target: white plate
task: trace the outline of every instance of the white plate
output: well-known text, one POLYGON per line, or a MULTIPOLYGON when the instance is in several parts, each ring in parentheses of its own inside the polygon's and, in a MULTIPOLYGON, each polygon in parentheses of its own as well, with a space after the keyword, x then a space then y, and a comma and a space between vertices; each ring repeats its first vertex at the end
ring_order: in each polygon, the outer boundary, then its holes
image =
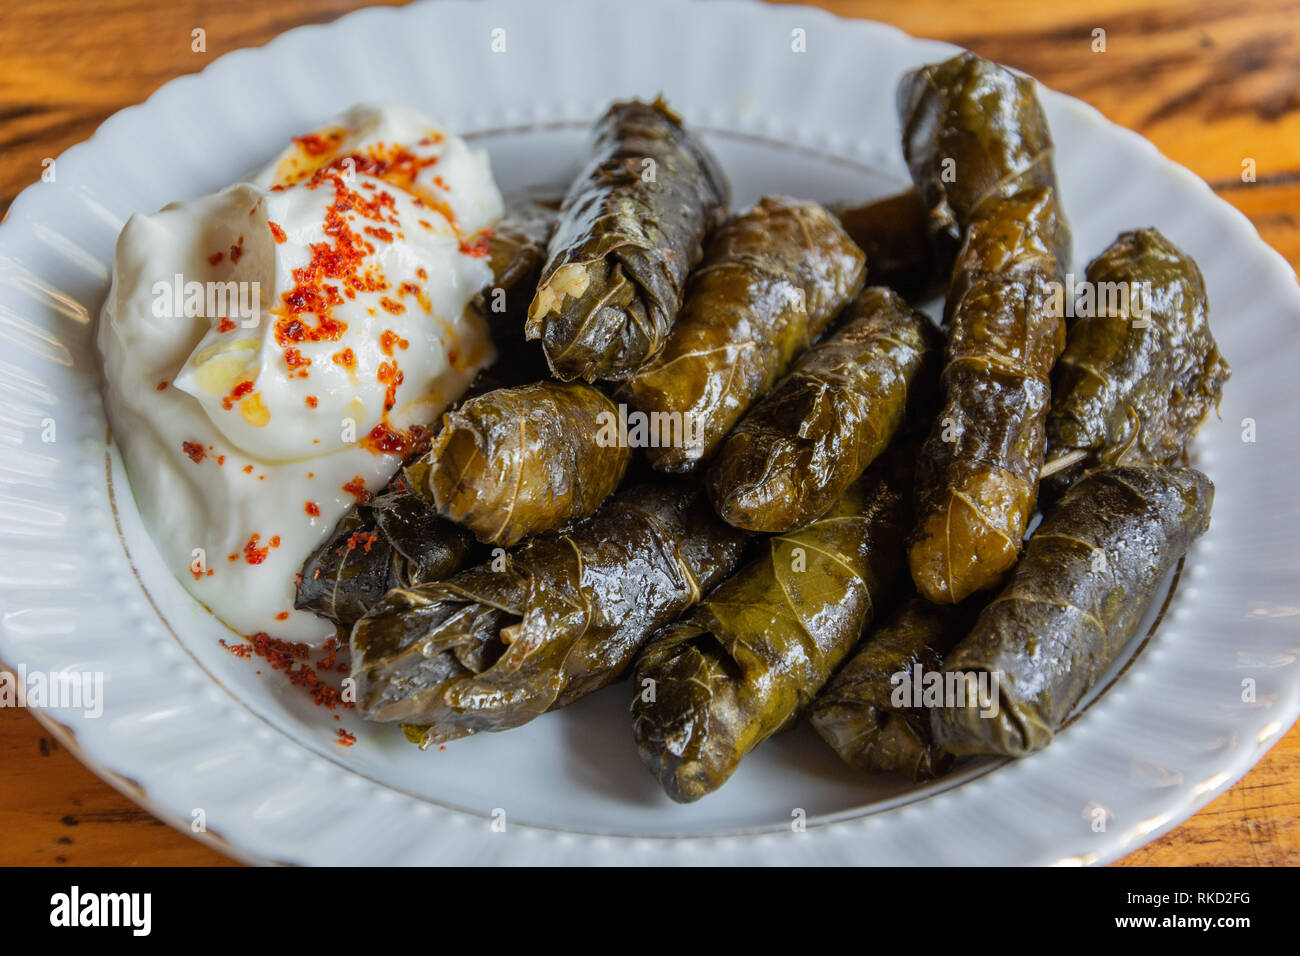
POLYGON ((481 736, 426 754, 407 746, 393 727, 366 725, 349 712, 338 723, 263 665, 263 677, 217 645, 226 632, 167 574, 145 533, 105 427, 91 337, 117 233, 128 216, 218 188, 274 154, 285 140, 357 100, 397 100, 424 110, 488 148, 503 188, 564 180, 578 162, 586 126, 612 98, 663 92, 720 154, 741 205, 770 190, 825 200, 878 195, 906 184, 894 108, 894 85, 905 68, 951 56, 954 48, 805 8, 714 2, 439 3, 361 11, 329 26, 295 29, 264 48, 233 53, 109 119, 90 140, 58 158, 55 183, 37 183, 18 197, 0 234, 0 661, 29 671, 102 671, 107 679, 102 717, 67 709, 38 712, 100 774, 185 830, 201 810, 209 837, 245 860, 315 863, 535 862, 666 863, 709 862, 1029 863, 1110 861, 1176 824, 1239 778, 1300 712, 1296 579, 1300 297, 1291 268, 1198 179, 1078 101, 1045 91, 1063 197, 1075 236, 1075 272, 1122 229, 1153 224, 1198 259, 1207 279, 1217 337, 1234 370, 1221 413, 1198 440, 1198 460, 1219 486, 1212 529, 1195 549, 1161 626, 1121 678, 1045 752, 1012 765, 979 765, 925 790, 853 774, 805 727, 777 737, 754 754, 722 791, 688 808, 671 804, 636 759, 623 684, 509 734, 481 736), (340 725, 360 738, 350 750, 333 742, 340 725), (1254 418, 1258 441, 1242 442, 1244 418, 1254 418), (805 30, 806 54, 792 51, 793 30, 805 30), (791 826, 802 809, 807 831, 791 826))

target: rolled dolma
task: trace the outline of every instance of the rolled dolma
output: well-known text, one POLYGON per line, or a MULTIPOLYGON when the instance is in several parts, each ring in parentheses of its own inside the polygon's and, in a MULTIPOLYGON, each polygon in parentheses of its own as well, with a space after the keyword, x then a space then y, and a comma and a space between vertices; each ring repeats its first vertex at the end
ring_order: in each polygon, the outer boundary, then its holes
POLYGON ((547 255, 548 244, 555 228, 559 213, 559 201, 521 195, 507 203, 504 217, 489 230, 485 240, 488 263, 492 271, 492 285, 480 293, 480 299, 490 299, 493 290, 501 289, 510 300, 506 308, 492 310, 490 302, 484 303, 490 312, 521 314, 531 301, 547 255), (517 304, 509 294, 517 290, 527 293, 517 304))
POLYGON ((624 379, 660 352, 679 309, 688 274, 701 257, 706 234, 724 214, 730 189, 716 160, 661 99, 649 104, 637 101, 614 103, 595 126, 592 158, 565 196, 538 290, 528 312, 527 338, 540 339, 554 374, 564 380, 624 379))
MULTIPOLYGON (((942 258, 951 261, 971 222, 992 203, 1025 190, 1046 189, 1059 196, 1052 158, 1053 145, 1046 117, 1036 94, 1035 82, 967 51, 946 61, 909 71, 900 82, 897 98, 905 158, 917 190, 929 214, 929 229, 942 258)), ((1051 244, 1063 268, 1070 261, 1070 233, 1065 219, 1057 209, 1051 244)))
POLYGON ((909 301, 921 300, 936 285, 941 275, 945 278, 952 262, 941 262, 929 237, 927 208, 914 188, 903 193, 859 205, 840 204, 830 208, 848 234, 865 254, 871 284, 892 288, 909 301))
POLYGON ((920 781, 943 773, 951 759, 932 742, 929 711, 923 704, 925 674, 940 675, 944 656, 968 630, 978 610, 969 601, 959 605, 936 605, 916 595, 903 602, 884 623, 871 629, 851 657, 814 701, 809 713, 810 722, 827 743, 850 765, 869 772, 892 772, 920 781))
POLYGON ((766 540, 765 553, 726 581, 680 621, 658 633, 641 654, 635 671, 634 732, 641 758, 674 801, 691 802, 721 787, 746 755, 803 710, 853 648, 894 585, 901 562, 906 520, 906 472, 893 452, 860 478, 823 517, 795 532, 766 540))
POLYGON ((1066 348, 1055 369, 1052 405, 1047 420, 1048 458, 1074 461, 1044 481, 1044 496, 1057 497, 1082 471, 1117 461, 1122 454, 1124 463, 1175 463, 1212 408, 1217 406, 1230 371, 1210 333, 1205 285, 1197 264, 1152 227, 1124 233, 1087 267, 1085 293, 1093 298, 1091 304, 1082 301, 1069 325, 1066 348))
POLYGON ((404 471, 381 493, 368 502, 349 508, 329 538, 305 561, 296 587, 295 606, 343 625, 351 625, 394 587, 409 587, 444 578, 461 569, 470 554, 474 540, 468 531, 440 517, 432 504, 412 489, 413 474, 404 471))
POLYGON ((1091 687, 1116 660, 1143 617, 1165 575, 1208 527, 1214 488, 1206 476, 1194 469, 1157 466, 1105 466, 1077 481, 1053 507, 1030 540, 1012 577, 945 661, 945 673, 956 677, 952 684, 965 697, 931 712, 935 742, 951 753, 1019 756, 1044 748, 1091 687), (980 701, 974 690, 982 678, 990 694, 980 701))
POLYGON ((351 645, 358 709, 370 720, 406 722, 408 738, 425 745, 484 731, 499 731, 524 724, 545 711, 568 704, 618 678, 650 633, 677 617, 736 567, 746 538, 716 518, 700 490, 684 482, 663 482, 624 490, 609 499, 595 515, 566 533, 538 536, 489 562, 434 585, 394 590, 352 629, 351 645))
POLYGON ((707 473, 707 486, 716 511, 730 524, 753 531, 780 532, 803 526, 825 512, 888 445, 903 423, 912 385, 937 363, 941 337, 929 319, 887 288, 869 286, 847 308, 847 315, 834 334, 803 353, 790 373, 771 392, 754 405, 723 442, 707 473))
POLYGON ((474 307, 486 320, 499 357, 490 371, 505 384, 521 384, 548 378, 550 373, 541 344, 525 339, 526 314, 535 292, 558 215, 559 201, 520 195, 507 203, 505 215, 486 235, 487 260, 492 272, 492 280, 474 299, 474 307))
POLYGON ((1065 331, 1060 309, 1055 306, 1063 282, 1051 244, 1057 207, 1050 190, 1035 190, 990 204, 973 220, 954 268, 947 308, 949 333, 942 379, 942 404, 917 464, 917 523, 908 557, 913 579, 922 595, 934 602, 956 603, 975 591, 996 586, 1014 563, 1035 504, 1039 472, 1043 464, 1045 420, 1050 397, 1050 370, 1064 347, 1065 331))
POLYGON ((767 196, 751 209, 720 227, 708 244, 704 261, 691 277, 683 310, 662 354, 619 389, 619 397, 664 428, 679 428, 690 440, 661 443, 645 450, 654 468, 667 472, 686 472, 709 457, 755 399, 764 394, 863 286, 864 256, 832 216, 817 203, 767 196))
POLYGON ((617 437, 617 406, 600 391, 586 384, 548 381, 487 392, 446 413, 429 453, 429 488, 441 515, 472 530, 481 541, 509 546, 530 535, 557 529, 572 520, 592 514, 621 481, 631 457, 631 449, 617 437))

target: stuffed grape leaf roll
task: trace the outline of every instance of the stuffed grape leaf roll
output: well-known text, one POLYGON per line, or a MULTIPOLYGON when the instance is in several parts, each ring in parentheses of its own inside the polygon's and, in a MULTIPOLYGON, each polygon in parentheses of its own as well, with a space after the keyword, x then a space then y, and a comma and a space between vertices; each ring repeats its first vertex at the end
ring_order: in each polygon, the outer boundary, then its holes
POLYGON ((620 388, 618 395, 640 413, 679 430, 690 440, 662 442, 646 451, 653 467, 664 472, 687 472, 709 457, 755 399, 764 394, 863 286, 865 258, 832 215, 816 203, 770 196, 719 228, 709 243, 703 262, 691 277, 684 306, 663 353, 620 388))
POLYGON ((1204 281, 1195 262, 1153 228, 1125 232, 1087 267, 1084 294, 1069 325, 1066 348, 1055 369, 1053 399, 1046 426, 1049 458, 1073 463, 1044 479, 1045 494, 1056 498, 1082 471, 1114 462, 1174 464, 1213 406, 1217 406, 1230 371, 1211 334, 1204 281))
POLYGON ((929 235, 927 210, 915 188, 899 194, 859 205, 838 204, 830 208, 850 237, 864 251, 869 270, 868 280, 874 285, 890 287, 910 302, 925 298, 941 277, 945 278, 952 262, 941 262, 929 235))
POLYGON ((548 378, 550 373, 541 344, 525 338, 526 314, 535 292, 558 215, 559 202, 523 194, 508 201, 504 217, 489 231, 486 238, 487 260, 492 272, 492 281, 475 297, 473 305, 486 321, 499 355, 490 370, 503 384, 522 384, 548 378))
POLYGON ((691 484, 676 481, 634 486, 611 497, 595 515, 565 533, 538 536, 486 563, 431 586, 393 590, 352 629, 352 676, 357 680, 357 706, 368 719, 405 722, 408 738, 427 745, 483 731, 499 731, 524 724, 545 711, 566 705, 618 678, 649 635, 678 616, 734 569, 744 548, 745 536, 716 518, 701 492, 691 484))
POLYGON ((978 601, 954 605, 936 605, 915 594, 896 608, 884 623, 870 630, 854 653, 814 701, 809 714, 811 724, 845 762, 863 771, 896 773, 917 780, 939 776, 952 760, 933 743, 929 712, 923 704, 926 674, 940 675, 944 656, 966 634, 978 611, 978 601))
POLYGON ((955 266, 947 306, 948 341, 941 380, 942 403, 917 465, 917 523, 907 558, 918 590, 930 601, 955 604, 977 590, 995 587, 1015 562, 1036 501, 1039 472, 1043 463, 1051 370, 1065 343, 1064 321, 1057 303, 1063 281, 1051 243, 1058 208, 1050 190, 1033 190, 990 204, 973 220, 955 266))
POLYGON ((474 542, 468 531, 440 517, 431 503, 413 489, 421 474, 417 467, 403 471, 385 490, 366 503, 354 506, 345 514, 331 535, 305 562, 296 585, 295 608, 306 610, 348 627, 394 587, 410 587, 449 576, 466 564, 474 542))
POLYGON ((599 390, 586 384, 548 381, 487 392, 446 413, 429 453, 429 489, 441 515, 471 529, 481 541, 509 546, 530 535, 557 529, 571 520, 591 515, 623 479, 632 451, 616 434, 617 406, 599 390))
POLYGON ((1004 589, 981 613, 973 628, 945 660, 945 673, 957 675, 965 701, 951 700, 930 714, 935 741, 950 753, 1020 756, 1044 748, 1096 681, 1114 663, 1139 624, 1165 576, 1209 524, 1214 487, 1206 476, 1194 469, 1147 465, 1102 467, 1077 481, 1049 512, 1028 543, 1021 561, 1004 589), (996 684, 996 693, 981 701, 973 691, 981 675, 990 675, 996 684))
POLYGON ((763 554, 721 585, 683 619, 660 632, 643 650, 635 670, 634 733, 641 759, 675 802, 692 802, 720 788, 749 753, 803 710, 855 645, 897 580, 906 528, 906 469, 893 451, 857 480, 825 515, 798 531, 767 539, 763 554))
POLYGON ((730 524, 753 531, 781 532, 800 527, 824 513, 890 443, 904 421, 910 395, 934 384, 924 372, 936 372, 941 337, 929 319, 888 288, 868 287, 852 302, 835 333, 803 353, 789 374, 771 392, 754 405, 723 442, 707 473, 707 486, 716 511, 730 524))
POLYGON ((613 104, 595 126, 593 156, 564 199, 540 283, 528 312, 527 338, 540 339, 551 368, 559 379, 624 379, 661 351, 680 306, 688 274, 700 259, 706 235, 724 215, 730 188, 714 157, 661 99, 649 104, 635 100, 613 104))
MULTIPOLYGON (((897 105, 903 132, 904 155, 920 198, 929 213, 929 228, 943 259, 950 260, 963 241, 969 224, 991 204, 1026 190, 1046 189, 1059 196, 1052 158, 1054 149, 1046 116, 1038 99, 1034 81, 968 51, 941 63, 929 65, 905 74, 898 88, 897 105)), ((1064 216, 1057 210, 1053 219, 1052 248, 1064 269, 1070 261, 1070 233, 1064 216)))

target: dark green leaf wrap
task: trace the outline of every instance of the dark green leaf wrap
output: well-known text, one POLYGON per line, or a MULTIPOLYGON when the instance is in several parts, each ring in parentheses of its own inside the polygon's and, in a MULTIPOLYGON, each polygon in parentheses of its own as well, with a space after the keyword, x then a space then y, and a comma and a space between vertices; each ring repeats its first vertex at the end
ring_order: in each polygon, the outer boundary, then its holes
POLYGON ((521 384, 547 378, 550 374, 541 344, 525 340, 526 314, 535 292, 558 215, 559 202, 530 196, 519 196, 507 202, 505 215, 492 229, 487 239, 488 261, 493 277, 491 283, 477 294, 472 304, 487 322, 498 353, 498 359, 491 368, 492 375, 506 384, 521 384))
POLYGON ((850 304, 836 333, 804 352, 788 375, 771 392, 754 405, 723 442, 707 473, 707 486, 716 511, 731 524, 752 531, 781 532, 800 527, 824 513, 888 445, 904 421, 909 395, 916 382, 932 387, 942 338, 928 318, 909 307, 899 294, 882 287, 868 287, 850 304))
POLYGON ((944 657, 968 630, 979 608, 969 600, 959 605, 936 605, 915 594, 896 608, 886 621, 870 630, 851 657, 814 701, 809 714, 811 723, 827 743, 849 764, 864 771, 897 773, 918 780, 936 776, 945 770, 951 758, 935 747, 930 728, 930 716, 917 689, 927 674, 940 675, 944 657))
POLYGON ((1197 470, 1155 465, 1103 467, 1076 482, 1050 511, 1030 540, 1008 584, 979 616, 972 630, 948 656, 944 666, 967 689, 964 707, 951 700, 931 714, 935 741, 951 753, 1019 756, 1044 748, 1094 684, 1113 664, 1140 623, 1163 578, 1209 524, 1214 486, 1197 470), (984 716, 971 688, 983 673, 997 679, 996 715, 984 716))
POLYGON ((807 348, 863 286, 864 256, 831 214, 816 203, 766 196, 756 206, 720 227, 709 243, 704 261, 691 277, 685 304, 663 353, 622 387, 618 395, 643 414, 681 428, 692 440, 664 443, 646 450, 654 469, 669 472, 688 472, 709 457, 753 402, 773 386, 800 352, 807 348))
MULTIPOLYGON (((969 223, 992 203, 1027 189, 1047 189, 1059 196, 1052 159, 1053 145, 1044 110, 1038 100, 1034 82, 967 51, 946 61, 908 72, 900 82, 897 99, 905 157, 914 183, 929 214, 929 227, 943 258, 949 260, 964 239, 969 223)), ((1063 267, 1069 265, 1071 240, 1068 225, 1057 210, 1051 245, 1063 267)))
POLYGON ((527 337, 541 341, 554 374, 564 380, 624 379, 660 352, 680 307, 687 276, 701 257, 705 236, 724 214, 730 189, 716 160, 660 99, 652 104, 635 101, 615 103, 595 125, 593 156, 565 197, 540 284, 528 314, 527 337))
POLYGON ((1065 343, 1064 321, 1057 304, 1063 282, 1051 244, 1057 207, 1050 190, 1035 190, 990 204, 973 220, 955 266, 947 306, 949 333, 942 379, 942 404, 919 458, 917 470, 917 522, 908 556, 912 577, 922 595, 935 602, 956 603, 975 591, 997 586, 1014 563, 1035 504, 1039 472, 1043 463, 1051 370, 1065 343))
POLYGON ((1122 459, 1126 463, 1175 463, 1212 408, 1217 407, 1229 370, 1211 334, 1204 282, 1196 263, 1152 227, 1124 233, 1087 267, 1085 292, 1092 300, 1076 303, 1076 317, 1070 321, 1066 348, 1055 369, 1052 407, 1047 420, 1048 458, 1077 457, 1076 463, 1044 480, 1046 496, 1057 497, 1082 471, 1122 459))
POLYGON ((296 590, 295 605, 342 625, 350 625, 381 600, 390 588, 413 586, 440 579, 458 571, 466 561, 474 541, 469 532, 441 518, 431 503, 411 489, 415 472, 402 472, 389 488, 368 503, 355 506, 346 513, 328 539, 305 561, 296 590))
POLYGON ((946 281, 951 262, 941 262, 929 237, 927 209, 913 188, 903 193, 859 205, 838 204, 831 207, 844 229, 865 254, 871 284, 892 288, 909 301, 919 301, 937 285, 940 278, 946 281))
POLYGON ((681 621, 664 629, 647 645, 637 663, 633 705, 634 732, 641 758, 673 800, 689 803, 719 788, 751 751, 802 711, 852 649, 893 587, 901 565, 906 522, 906 470, 892 451, 855 483, 825 515, 800 530, 766 540, 763 555, 730 578, 681 621))
POLYGON ((441 515, 471 529, 481 541, 510 546, 530 535, 557 529, 572 520, 592 514, 623 479, 632 451, 617 438, 617 406, 599 390, 586 384, 548 381, 491 391, 467 401, 446 414, 429 453, 429 488, 441 515))
POLYGON ((351 639, 353 675, 357 682, 357 706, 368 719, 407 723, 407 737, 425 746, 482 731, 499 731, 524 724, 549 709, 564 706, 618 678, 650 633, 676 618, 735 568, 746 537, 716 518, 700 490, 686 483, 670 482, 629 488, 610 498, 595 515, 566 533, 535 537, 491 562, 430 586, 394 590, 354 628, 351 639))

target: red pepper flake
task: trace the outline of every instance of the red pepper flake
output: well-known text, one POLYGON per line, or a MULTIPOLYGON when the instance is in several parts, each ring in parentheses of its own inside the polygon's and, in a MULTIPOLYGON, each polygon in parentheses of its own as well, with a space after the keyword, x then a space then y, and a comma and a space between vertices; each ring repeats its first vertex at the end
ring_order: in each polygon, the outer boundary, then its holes
POLYGON ((366 226, 362 229, 366 234, 385 242, 392 242, 393 238, 393 233, 385 228, 379 227, 366 226))
POLYGON ((226 455, 218 455, 216 458, 217 463, 219 466, 223 466, 226 459, 226 455))
POLYGON ((293 138, 308 156, 318 156, 323 155, 334 150, 342 139, 344 134, 342 130, 336 130, 321 134, 315 133, 293 138))
POLYGON ((390 330, 386 330, 381 334, 380 341, 381 350, 388 356, 392 357, 394 346, 402 350, 406 350, 409 346, 409 341, 390 330))
POLYGON ((336 638, 330 637, 321 649, 325 652, 325 656, 319 659, 316 663, 316 667, 326 671, 335 669, 338 662, 338 656, 339 650, 338 643, 336 638))
POLYGON ((428 230, 432 231, 434 227, 433 227, 431 223, 423 219, 417 220, 418 224, 428 230))
POLYGON ((277 244, 281 244, 285 242, 287 237, 283 229, 280 225, 273 221, 268 221, 268 226, 274 240, 277 244))
POLYGON ((289 618, 289 611, 282 611, 275 615, 275 619, 279 621, 283 621, 289 618))
POLYGON ((313 395, 309 395, 305 397, 305 402, 308 407, 314 408, 318 407, 318 397, 313 395))
POLYGON ((156 387, 156 391, 164 391, 168 386, 168 381, 160 381, 156 387))
POLYGON ((308 500, 305 504, 305 510, 306 514, 314 518, 319 517, 321 513, 319 505, 316 503, 308 500))
POLYGON ((269 544, 271 548, 279 548, 281 541, 280 536, 274 535, 270 540, 269 544))
POLYGON ((353 746, 356 742, 357 738, 352 734, 343 728, 337 728, 337 732, 338 738, 337 742, 340 746, 349 747, 353 746))
MULTIPOLYGON (((316 705, 332 710, 341 707, 352 710, 354 703, 344 700, 337 689, 322 682, 315 669, 309 662, 310 648, 305 643, 292 643, 272 638, 263 631, 250 636, 251 645, 241 645, 250 649, 251 653, 267 660, 273 670, 284 671, 291 684, 303 688, 311 694, 316 705)), ((233 652, 240 656, 248 656, 248 652, 233 652)))
POLYGON ((355 354, 351 348, 346 348, 340 352, 336 353, 331 357, 333 362, 345 368, 352 369, 356 367, 355 354))
POLYGON ((428 280, 428 275, 427 270, 423 267, 419 267, 416 271, 417 277, 422 280, 428 280))
POLYGON ((360 444, 373 454, 401 454, 406 447, 406 441, 403 435, 390 427, 385 422, 380 422, 363 438, 360 444))
POLYGON ((260 536, 254 532, 244 547, 243 552, 246 562, 250 565, 258 565, 264 562, 269 553, 270 546, 259 548, 257 546, 260 536))
POLYGON ((195 464, 199 464, 204 460, 206 453, 202 444, 186 441, 182 443, 182 447, 185 453, 195 464))
POLYGON ((373 544, 377 541, 378 535, 372 532, 357 531, 350 536, 347 542, 347 547, 349 551, 356 550, 359 546, 363 549, 365 553, 369 553, 373 544))
MULTIPOLYGON (((419 157, 399 144, 377 143, 367 147, 364 152, 332 158, 323 170, 342 170, 350 167, 354 172, 374 176, 410 192, 422 170, 438 163, 439 156, 419 157)), ((363 183, 362 188, 374 188, 372 183, 363 183)))
POLYGON ((360 476, 354 476, 351 480, 342 486, 342 490, 350 494, 360 503, 367 503, 373 496, 371 492, 366 489, 364 479, 360 476))
POLYGON ((241 234, 236 241, 238 242, 230 247, 230 256, 232 264, 236 264, 242 256, 244 238, 241 234))
POLYGON ((209 265, 214 267, 221 263, 224 257, 224 253, 219 251, 210 255, 208 258, 209 265))
POLYGON ((378 292, 388 288, 387 280, 375 270, 361 271, 362 262, 374 248, 352 231, 345 214, 351 212, 376 222, 397 222, 393 197, 384 191, 371 198, 348 188, 339 174, 328 169, 317 171, 308 187, 314 189, 328 182, 334 185, 335 199, 326 212, 324 230, 331 242, 312 243, 312 258, 306 266, 293 270, 294 288, 282 294, 284 310, 276 325, 277 343, 283 346, 304 341, 337 341, 347 329, 347 324, 333 317, 330 309, 343 303, 345 290, 351 298, 357 292, 378 292), (303 316, 310 313, 315 316, 315 325, 306 325, 303 316))
POLYGON ((307 378, 307 373, 305 369, 312 365, 312 361, 310 358, 303 356, 299 349, 295 348, 286 348, 283 353, 286 366, 296 377, 303 378, 307 378))
POLYGON ((236 323, 228 317, 220 319, 217 331, 220 333, 225 333, 234 330, 236 327, 236 323))
POLYGON ((453 368, 457 366, 459 355, 458 349, 453 347, 448 350, 448 362, 453 368))
POLYGON ((222 405, 225 410, 229 410, 233 408, 234 403, 253 391, 254 385, 252 381, 244 380, 234 386, 229 395, 222 399, 222 405))
POLYGON ((250 658, 254 650, 254 645, 250 644, 229 644, 223 639, 219 639, 218 643, 229 652, 236 657, 243 659, 250 658))
POLYGON ((254 467, 252 464, 247 464, 242 470, 247 474, 252 474, 254 467))
POLYGON ((476 258, 486 258, 489 254, 489 250, 487 242, 490 235, 490 230, 485 230, 473 244, 469 244, 463 240, 460 242, 459 249, 461 253, 476 258))
POLYGON ((399 314, 405 311, 404 305, 386 296, 380 299, 380 306, 386 311, 392 314, 399 314))
POLYGON ((233 562, 238 560, 239 554, 237 553, 233 553, 227 556, 229 561, 233 562))

